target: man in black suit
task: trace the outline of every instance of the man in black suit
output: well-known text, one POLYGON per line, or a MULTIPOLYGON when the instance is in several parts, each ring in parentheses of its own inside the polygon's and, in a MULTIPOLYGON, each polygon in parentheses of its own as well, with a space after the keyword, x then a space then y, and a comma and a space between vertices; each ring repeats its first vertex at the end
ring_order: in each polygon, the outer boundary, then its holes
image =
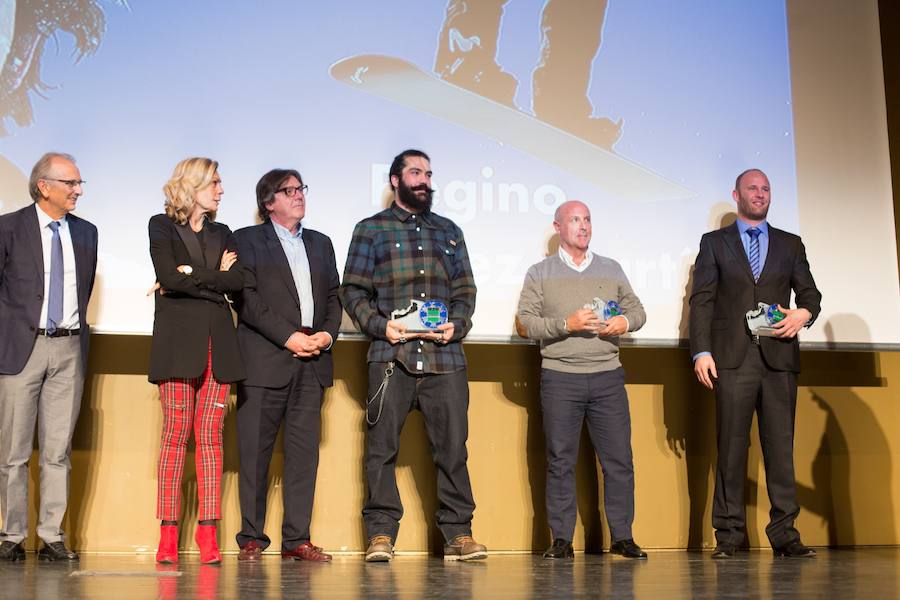
POLYGON ((88 354, 89 328, 85 317, 94 282, 97 259, 97 227, 72 214, 82 190, 83 180, 72 156, 48 152, 33 166, 28 186, 34 204, 0 217, 0 328, 5 342, 0 345, 0 507, 3 529, 0 535, 0 560, 15 561, 25 558, 22 542, 27 535, 29 461, 32 454, 36 422, 40 452, 40 504, 37 532, 43 543, 38 555, 41 560, 78 560, 78 555, 66 547, 61 526, 67 506, 72 436, 79 412, 88 354))
POLYGON ((820 312, 821 295, 814 282, 800 237, 772 227, 766 221, 770 200, 770 185, 765 173, 751 168, 737 177, 733 197, 737 205, 738 222, 703 236, 695 265, 690 307, 690 336, 695 375, 702 384, 716 391, 718 454, 712 521, 716 531, 717 546, 712 558, 731 558, 745 539, 744 488, 749 434, 754 410, 757 414, 771 508, 766 532, 776 556, 815 557, 815 551, 803 545, 794 524, 798 512, 793 464, 793 439, 797 378, 800 367, 798 332, 812 323, 820 312), (752 335, 746 325, 745 312, 756 308, 758 302, 779 306, 786 318, 774 325, 776 333, 772 337, 752 335), (789 310, 792 289, 798 307, 789 310))
POLYGON ((238 386, 238 441, 241 466, 239 492, 243 526, 237 537, 241 560, 257 560, 271 541, 264 533, 268 469, 279 427, 285 421, 283 493, 282 558, 327 562, 332 557, 311 543, 309 530, 315 486, 320 435, 320 410, 324 387, 332 386, 333 368, 331 348, 338 335, 342 311, 338 296, 339 278, 331 239, 319 232, 303 228, 301 222, 305 214, 307 187, 296 170, 276 169, 265 174, 256 185, 258 209, 262 224, 241 229, 235 233, 239 260, 245 274, 245 288, 236 300, 238 316, 238 338, 247 371, 247 379, 238 386))

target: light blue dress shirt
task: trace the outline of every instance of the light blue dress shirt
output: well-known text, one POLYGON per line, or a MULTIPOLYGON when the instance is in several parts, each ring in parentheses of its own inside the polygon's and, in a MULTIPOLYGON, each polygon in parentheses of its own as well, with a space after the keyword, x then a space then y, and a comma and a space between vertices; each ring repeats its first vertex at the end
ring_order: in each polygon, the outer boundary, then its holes
POLYGON ((275 222, 271 221, 277 236, 285 252, 294 281, 300 302, 301 318, 301 324, 305 327, 313 327, 314 303, 309 262, 302 236, 303 229, 301 224, 296 234, 292 234, 289 230, 275 222))

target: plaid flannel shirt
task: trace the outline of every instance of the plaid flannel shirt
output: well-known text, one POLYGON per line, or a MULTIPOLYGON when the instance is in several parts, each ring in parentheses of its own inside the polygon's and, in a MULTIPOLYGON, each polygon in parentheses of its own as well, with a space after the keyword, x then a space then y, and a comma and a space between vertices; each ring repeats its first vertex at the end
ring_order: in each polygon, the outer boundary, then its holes
POLYGON ((345 309, 358 328, 372 339, 368 354, 368 362, 385 362, 396 360, 410 373, 437 374, 454 372, 465 368, 466 363, 461 341, 471 328, 471 319, 475 306, 476 288, 462 232, 458 226, 450 220, 432 213, 414 214, 407 212, 394 203, 383 211, 358 223, 352 236, 339 295, 345 309), (445 345, 428 340, 411 340, 403 344, 390 344, 384 333, 392 311, 408 307, 411 299, 442 301, 449 309, 449 320, 455 325, 452 339, 445 345))

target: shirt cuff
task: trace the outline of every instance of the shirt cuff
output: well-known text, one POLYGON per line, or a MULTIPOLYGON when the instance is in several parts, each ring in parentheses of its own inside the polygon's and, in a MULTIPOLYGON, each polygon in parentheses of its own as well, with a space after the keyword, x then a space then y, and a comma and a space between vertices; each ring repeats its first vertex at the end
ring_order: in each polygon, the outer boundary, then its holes
POLYGON ((704 356, 711 356, 711 352, 705 351, 701 352, 699 352, 693 356, 693 360, 695 363, 697 359, 704 356))
POLYGON ((330 333, 324 330, 321 332, 328 336, 329 340, 329 344, 323 349, 326 351, 330 350, 333 345, 334 341, 334 339, 330 333))

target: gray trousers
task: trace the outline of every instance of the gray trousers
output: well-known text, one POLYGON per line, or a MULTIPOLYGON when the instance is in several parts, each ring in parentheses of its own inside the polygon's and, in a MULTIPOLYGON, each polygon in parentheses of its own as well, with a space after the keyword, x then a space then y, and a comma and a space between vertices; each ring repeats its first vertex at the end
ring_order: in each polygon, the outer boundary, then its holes
POLYGON ((33 451, 35 423, 38 435, 40 474, 40 505, 37 529, 38 535, 46 544, 64 540, 61 525, 67 506, 70 469, 71 441, 80 408, 84 377, 82 370, 80 342, 78 337, 45 338, 39 336, 23 371, 15 375, 0 375, 0 510, 2 514, 3 540, 20 543, 28 534, 28 500, 29 462, 33 451))
POLYGON ((612 371, 578 374, 541 369, 541 395, 547 459, 546 506, 549 524, 554 537, 572 541, 577 514, 575 469, 577 461, 582 424, 586 421, 593 446, 600 460, 604 484, 604 503, 606 516, 613 542, 632 538, 632 526, 634 518, 634 478, 631 443, 631 426, 628 400, 624 385, 624 371, 621 367, 612 371))

